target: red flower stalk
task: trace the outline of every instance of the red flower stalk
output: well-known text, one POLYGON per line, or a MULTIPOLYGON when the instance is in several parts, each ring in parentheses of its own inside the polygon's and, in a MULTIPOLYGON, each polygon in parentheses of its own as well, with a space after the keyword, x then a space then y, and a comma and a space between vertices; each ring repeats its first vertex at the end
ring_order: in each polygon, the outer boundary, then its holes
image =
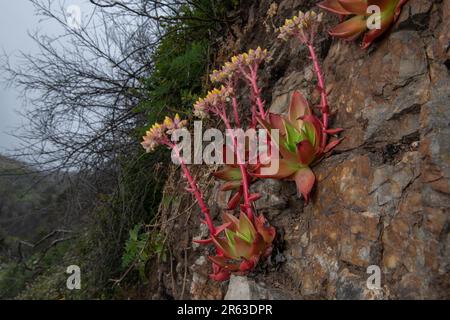
MULTIPOLYGON (((230 95, 230 90, 224 86, 220 89, 211 90, 206 97, 198 100, 194 106, 194 113, 200 117, 205 117, 208 113, 212 113, 222 119, 226 127, 229 131, 233 142, 234 150, 238 150, 238 142, 235 136, 233 136, 233 129, 227 113, 227 105, 230 95)), ((254 216, 254 215, 251 203, 252 203, 249 191, 249 178, 245 162, 241 157, 240 153, 236 151, 237 161, 242 177, 242 183, 244 198, 244 210, 252 221, 254 216)))
POLYGON ((351 41, 364 34, 362 45, 363 49, 369 47, 373 41, 387 31, 394 22, 396 22, 401 12, 401 8, 408 0, 326 0, 319 3, 318 6, 333 13, 340 15, 343 20, 348 16, 352 17, 332 28, 329 32, 329 35, 351 41), (368 23, 368 19, 374 13, 367 10, 372 6, 377 6, 380 10, 380 28, 375 28, 369 31, 368 23))
POLYGON ((162 124, 156 123, 152 127, 143 138, 142 145, 147 152, 151 152, 159 145, 164 145, 173 150, 181 166, 184 175, 188 182, 189 186, 187 190, 193 194, 197 201, 200 207, 204 217, 203 223, 207 225, 211 235, 217 235, 221 232, 215 228, 211 218, 210 211, 205 202, 195 180, 192 176, 177 146, 170 141, 169 137, 174 130, 184 128, 187 123, 186 119, 182 121, 177 113, 174 119, 167 117, 162 124))

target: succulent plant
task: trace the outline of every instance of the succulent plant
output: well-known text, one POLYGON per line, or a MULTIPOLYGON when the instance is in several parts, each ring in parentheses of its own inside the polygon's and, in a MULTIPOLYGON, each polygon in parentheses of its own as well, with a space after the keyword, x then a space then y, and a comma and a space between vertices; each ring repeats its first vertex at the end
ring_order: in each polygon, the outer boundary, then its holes
POLYGON ((270 135, 272 129, 278 129, 280 134, 278 141, 274 141, 280 154, 279 166, 278 173, 271 175, 262 175, 259 167, 256 173, 251 174, 255 177, 265 178, 295 180, 297 186, 298 192, 302 194, 306 202, 309 202, 310 194, 315 182, 315 176, 310 167, 316 163, 328 152, 337 146, 343 140, 339 139, 324 145, 322 138, 323 134, 336 134, 342 131, 342 129, 335 129, 329 130, 324 128, 320 119, 314 115, 307 101, 300 92, 295 91, 292 96, 287 117, 269 112, 268 121, 258 119, 261 125, 266 129, 270 135))
POLYGON ((239 219, 226 211, 223 215, 223 220, 224 224, 222 228, 224 236, 212 236, 212 240, 216 248, 217 256, 210 256, 209 258, 213 263, 213 273, 209 276, 216 281, 223 281, 228 279, 231 273, 240 274, 245 274, 253 269, 261 259, 270 255, 272 251, 272 242, 274 241, 276 233, 275 229, 269 225, 263 215, 256 216, 253 223, 244 212, 241 212, 239 219))
POLYGON ((366 48, 370 46, 374 40, 388 30, 391 25, 397 20, 401 11, 401 7, 409 0, 326 0, 319 3, 318 6, 324 9, 337 14, 344 18, 348 16, 353 16, 332 28, 329 32, 332 36, 345 39, 350 41, 355 39, 364 34, 362 43, 362 47, 366 48), (381 28, 369 30, 367 24, 367 18, 373 14, 367 12, 369 7, 375 5, 379 7, 381 11, 381 28))

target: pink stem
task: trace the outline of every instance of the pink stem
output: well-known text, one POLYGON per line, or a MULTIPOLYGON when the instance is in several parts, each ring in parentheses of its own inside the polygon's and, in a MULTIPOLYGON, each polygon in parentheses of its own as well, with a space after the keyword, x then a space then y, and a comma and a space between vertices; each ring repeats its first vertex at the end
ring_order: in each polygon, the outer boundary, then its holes
POLYGON ((236 126, 239 127, 241 126, 240 123, 238 111, 238 104, 236 96, 233 96, 232 99, 232 103, 234 115, 236 126))
POLYGON ((168 143, 168 146, 174 150, 178 159, 180 162, 184 175, 188 181, 191 190, 198 202, 202 212, 204 215, 206 223, 212 236, 216 236, 216 230, 212 221, 209 208, 206 205, 204 201, 200 191, 195 180, 192 176, 184 160, 181 156, 178 148, 175 144, 168 143))
POLYGON ((229 121, 226 115, 222 113, 220 115, 231 135, 233 142, 234 149, 236 150, 237 159, 242 177, 243 184, 244 198, 244 205, 246 209, 246 213, 249 219, 253 221, 254 216, 252 208, 250 199, 249 188, 248 175, 246 167, 243 163, 242 159, 238 150, 238 146, 236 138, 233 133, 233 131, 229 121))
POLYGON ((266 117, 266 114, 264 108, 264 103, 260 95, 261 91, 259 87, 258 88, 257 78, 258 70, 258 66, 254 66, 256 67, 251 71, 250 80, 254 97, 260 114, 260 116, 264 121, 266 117))
POLYGON ((321 144, 324 149, 326 145, 328 137, 326 131, 328 129, 329 121, 329 113, 327 97, 325 82, 323 74, 320 65, 319 60, 317 56, 313 44, 307 44, 310 54, 318 80, 319 86, 321 93, 321 105, 322 113, 323 131, 322 140, 321 144))

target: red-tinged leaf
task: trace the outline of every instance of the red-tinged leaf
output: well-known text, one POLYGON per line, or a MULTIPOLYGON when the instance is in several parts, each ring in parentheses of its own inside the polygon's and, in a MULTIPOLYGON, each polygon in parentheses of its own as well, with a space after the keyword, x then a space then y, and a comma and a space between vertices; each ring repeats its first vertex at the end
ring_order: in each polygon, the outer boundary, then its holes
POLYGON ((291 176, 301 167, 298 163, 298 159, 297 158, 295 162, 288 161, 280 158, 279 163, 279 167, 277 173, 272 175, 266 175, 260 174, 261 170, 258 170, 254 173, 252 173, 252 176, 259 178, 265 178, 274 179, 278 180, 285 179, 291 176))
POLYGON ((250 221, 248 217, 245 213, 241 211, 240 213, 238 234, 239 233, 242 237, 243 236, 245 241, 252 242, 256 235, 257 234, 252 222, 250 221))
POLYGON ((246 260, 248 259, 243 259, 243 260, 239 267, 240 271, 245 273, 250 271, 253 270, 256 264, 254 260, 255 259, 246 260))
POLYGON ((263 215, 261 214, 255 218, 255 226, 258 233, 262 236, 264 240, 267 244, 271 244, 275 238, 276 234, 275 228, 269 225, 269 224, 263 215))
POLYGON ((284 125, 284 121, 281 115, 276 114, 272 113, 269 113, 268 117, 271 127, 271 128, 280 130, 280 134, 285 135, 286 135, 285 127, 284 125))
POLYGON ((229 259, 226 258, 221 256, 209 256, 208 258, 214 263, 221 267, 222 268, 231 272, 239 270, 239 265, 235 263, 230 263, 229 259))
MULTIPOLYGON (((393 12, 395 9, 395 8, 397 5, 398 0, 367 0, 367 4, 368 6, 375 5, 379 7, 382 13, 388 10, 389 10, 393 12)), ((338 0, 340 1, 342 0, 338 0)))
POLYGON ((298 192, 304 197, 306 203, 308 203, 310 198, 310 194, 315 182, 315 176, 311 169, 308 166, 307 168, 303 168, 301 169, 295 174, 294 179, 296 183, 298 192))
POLYGON ((363 0, 338 0, 338 1, 343 8, 347 11, 357 15, 363 15, 363 16, 367 15, 367 10, 368 4, 367 6, 367 1, 363 0))
POLYGON ((251 202, 254 202, 260 199, 261 198, 261 194, 257 193, 253 194, 252 193, 249 197, 249 201, 251 202))
POLYGON ((210 277, 213 280, 219 282, 221 282, 229 280, 231 275, 229 271, 224 270, 217 273, 211 274, 210 277))
POLYGON ((219 179, 227 181, 238 181, 242 180, 242 176, 241 172, 239 168, 234 168, 230 166, 225 166, 224 169, 218 171, 214 173, 212 173, 213 176, 219 179))
POLYGON ((232 196, 229 201, 227 205, 227 209, 230 210, 234 210, 240 203, 242 198, 243 192, 242 188, 232 196))
POLYGON ((226 191, 235 190, 240 188, 242 184, 242 181, 229 181, 225 183, 220 187, 221 192, 222 191, 226 191))
POLYGON ((227 240, 218 237, 212 236, 212 239, 215 246, 219 253, 223 255, 225 257, 231 259, 236 259, 235 252, 234 248, 232 248, 227 240))
MULTIPOLYGON (((320 145, 322 139, 322 135, 323 127, 321 121, 314 115, 310 115, 312 116, 305 116, 303 119, 306 125, 306 123, 307 123, 311 124, 314 128, 315 132, 315 138, 313 139, 309 136, 313 135, 312 133, 308 131, 307 135, 310 141, 311 142, 312 142, 315 149, 318 149, 320 145)), ((304 129, 309 130, 309 128, 304 129)))
POLYGON ((313 146, 310 142, 309 140, 304 140, 298 144, 297 147, 297 152, 299 159, 300 162, 304 165, 308 165, 314 160, 315 156, 315 150, 313 146))
POLYGON ((398 21, 397 20, 401 12, 402 6, 409 0, 400 0, 400 1, 397 5, 395 9, 394 20, 394 21, 398 21))
POLYGON ((345 139, 343 137, 342 139, 338 139, 333 141, 328 144, 324 150, 324 153, 327 153, 331 151, 345 139))
POLYGON ((193 242, 199 244, 203 245, 210 244, 214 241, 210 238, 208 239, 200 239, 202 240, 193 239, 193 242))
POLYGON ((365 33, 362 43, 362 48, 365 49, 369 47, 373 42, 373 41, 387 31, 394 20, 394 12, 393 12, 388 15, 382 14, 381 24, 381 28, 379 29, 374 29, 369 31, 365 33))
POLYGON ((363 16, 356 16, 337 25, 330 30, 329 33, 332 36, 345 39, 350 41, 355 39, 361 35, 365 30, 366 32, 367 26, 366 21, 363 16))
POLYGON ((329 129, 325 130, 326 133, 331 135, 335 135, 340 133, 344 131, 345 130, 341 128, 338 128, 334 129, 329 129))
POLYGON ((216 237, 220 235, 220 233, 221 233, 226 229, 230 227, 231 227, 232 223, 233 222, 227 222, 225 223, 220 226, 216 228, 216 232, 215 235, 216 237))
POLYGON ((299 91, 295 91, 292 95, 288 113, 288 118, 292 125, 296 128, 301 128, 302 124, 302 120, 300 120, 301 117, 312 114, 308 102, 304 97, 299 91))
POLYGON ((236 232, 239 226, 239 219, 230 213, 224 212, 222 216, 222 219, 224 223, 230 223, 229 229, 233 231, 234 232, 236 232))
POLYGON ((235 246, 236 256, 240 259, 244 258, 248 260, 251 256, 251 248, 252 250, 251 242, 247 242, 237 235, 234 236, 235 246))
POLYGON ((326 0, 317 4, 317 6, 321 7, 321 8, 340 15, 348 15, 352 13, 346 10, 345 10, 339 2, 338 0, 326 0))
POLYGON ((265 250, 266 252, 267 245, 260 234, 257 234, 254 241, 253 240, 251 252, 251 257, 254 259, 258 259, 259 261, 259 257, 264 254, 265 250))

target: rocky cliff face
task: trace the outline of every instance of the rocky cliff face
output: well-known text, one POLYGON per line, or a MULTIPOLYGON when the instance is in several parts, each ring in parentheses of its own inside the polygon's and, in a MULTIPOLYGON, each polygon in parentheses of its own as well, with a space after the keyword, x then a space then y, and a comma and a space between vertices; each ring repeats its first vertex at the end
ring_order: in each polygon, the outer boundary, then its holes
MULTIPOLYGON (((449 218, 450 198, 450 89, 449 65, 450 1, 410 0, 404 7, 400 18, 392 30, 366 51, 359 48, 358 44, 332 40, 324 32, 320 47, 333 113, 333 127, 345 127, 345 140, 330 156, 314 169, 318 180, 312 203, 304 205, 290 182, 260 181, 253 187, 264 194, 258 207, 278 229, 280 244, 269 269, 252 277, 232 279, 227 297, 359 299, 449 298, 450 286, 449 266, 450 258, 449 218), (373 264, 381 269, 381 289, 370 290, 366 284, 368 277, 367 268, 373 264)), ((260 45, 269 48, 274 57, 273 63, 265 68, 263 77, 265 97, 274 113, 286 112, 291 92, 298 89, 314 104, 319 98, 314 91, 312 66, 304 49, 294 41, 287 44, 276 40, 273 28, 300 9, 311 9, 316 1, 286 0, 273 2, 266 0, 248 4, 248 20, 236 29, 240 39, 223 50, 236 52, 260 45)), ((198 260, 190 271, 194 279, 190 283, 192 298, 222 298, 228 286, 208 282, 205 277, 205 262, 198 260)), ((226 195, 220 194, 212 197, 211 202, 224 203, 226 195)), ((325 25, 336 24, 336 18, 326 13, 325 25)), ((200 256, 203 249, 196 249, 192 255, 200 256)))

